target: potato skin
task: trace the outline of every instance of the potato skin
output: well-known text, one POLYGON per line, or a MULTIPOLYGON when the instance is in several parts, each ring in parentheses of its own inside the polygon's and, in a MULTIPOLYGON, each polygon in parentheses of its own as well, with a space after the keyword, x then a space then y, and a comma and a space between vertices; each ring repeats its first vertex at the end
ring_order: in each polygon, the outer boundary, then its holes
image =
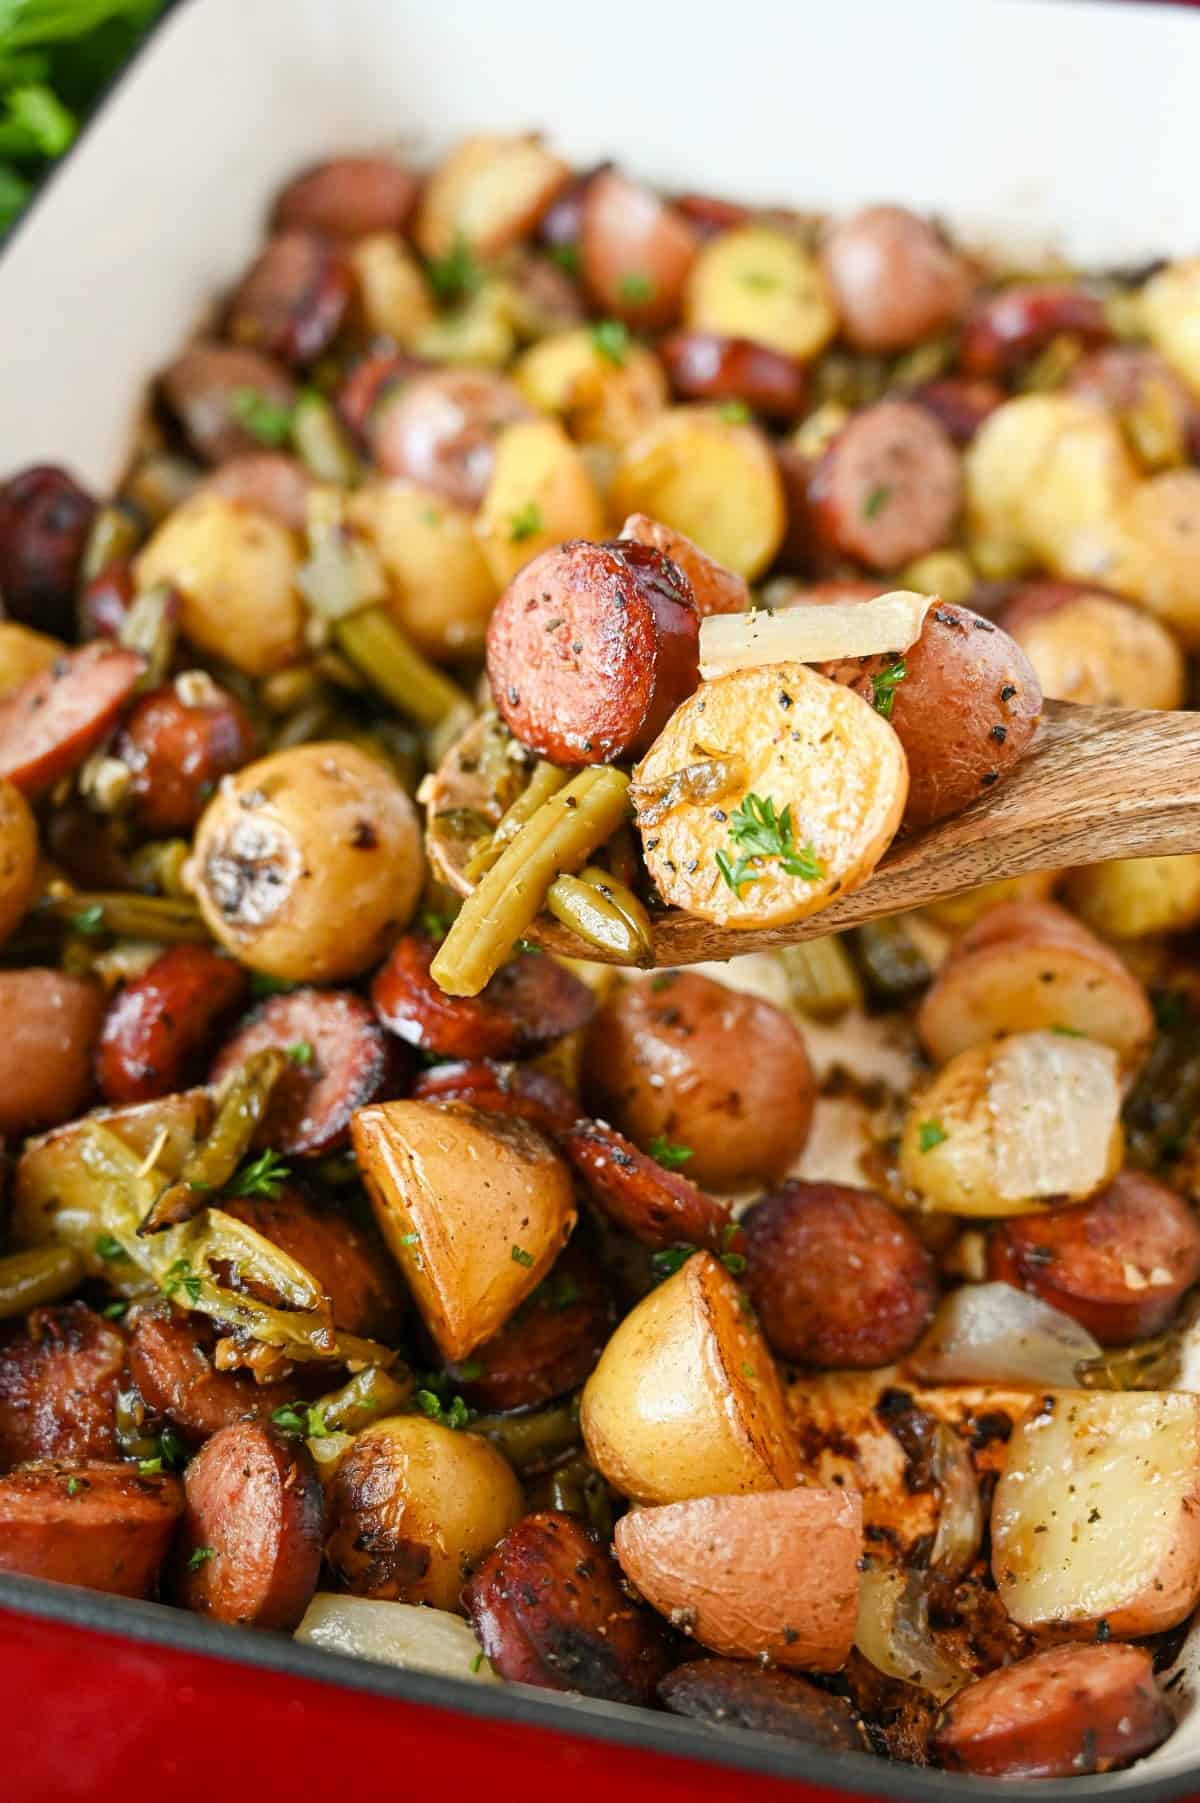
POLYGON ((362 155, 331 159, 302 171, 287 184, 276 200, 272 223, 280 230, 301 229, 351 241, 378 232, 402 230, 420 189, 418 175, 388 157, 362 155))
POLYGON ((1071 906, 1094 931, 1122 940, 1139 938, 1154 933, 1182 931, 1200 921, 1200 854, 1188 853, 1173 856, 1111 860, 1070 871, 1064 889, 1071 906))
POLYGON ((407 923, 417 903, 425 871, 418 818, 408 795, 381 762, 347 743, 310 743, 270 755, 226 779, 198 825, 190 868, 197 899, 212 934, 244 964, 282 980, 322 982, 357 974, 378 959, 390 937, 407 923))
POLYGON ((92 1057, 104 1013, 103 993, 95 982, 51 969, 27 968, 0 971, 0 1015, 5 1027, 0 1042, 0 1134, 21 1135, 71 1119, 84 1108, 93 1090, 92 1057))
POLYGON ((892 205, 869 206, 835 224, 822 246, 822 264, 837 306, 842 334, 857 349, 882 353, 902 349, 945 328, 961 314, 970 292, 970 271, 933 225, 905 208, 892 205))
POLYGON ((585 1057, 585 1082, 598 1112, 645 1149, 657 1136, 692 1149, 685 1173, 698 1184, 722 1191, 779 1180, 802 1151, 810 1125, 816 1087, 802 1038, 790 1019, 770 1003, 735 991, 698 973, 683 971, 621 986, 603 1007, 589 1033, 585 1057))
POLYGON ((1022 585, 1000 615, 999 623, 1027 653, 1046 697, 1085 704, 1171 709, 1182 705, 1187 684, 1184 656, 1170 631, 1154 617, 1112 596, 1087 590, 1074 583, 1035 582, 1022 585))
MULTIPOLYGON (((963 607, 942 603, 929 612, 919 641, 904 654, 905 676, 895 685, 890 721, 907 754, 910 788, 903 822, 916 830, 956 812, 1001 782, 1031 743, 1041 717, 1042 693, 1032 666, 1022 649, 993 623, 963 607)), ((871 700, 874 682, 895 661, 881 656, 823 665, 823 672, 871 700)))

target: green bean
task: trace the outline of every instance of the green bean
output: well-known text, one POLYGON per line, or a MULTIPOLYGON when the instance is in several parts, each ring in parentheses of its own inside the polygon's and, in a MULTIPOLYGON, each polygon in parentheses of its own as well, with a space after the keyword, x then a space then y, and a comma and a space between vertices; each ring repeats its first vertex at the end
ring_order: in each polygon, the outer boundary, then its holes
POLYGON ((489 841, 476 852, 467 865, 464 874, 469 881, 476 882, 494 865, 504 848, 543 803, 565 786, 568 779, 568 772, 540 759, 534 768, 527 786, 502 816, 489 841))
POLYGON ((84 1275, 84 1264, 78 1253, 67 1245, 53 1244, 14 1253, 0 1259, 0 1320, 22 1315, 34 1307, 57 1300, 71 1291, 84 1275))
POLYGON ((558 1466, 549 1474, 547 1486, 548 1494, 547 1506, 582 1518, 606 1542, 611 1539, 613 1520, 612 1499, 604 1479, 585 1458, 579 1457, 558 1466))
POLYGON ((327 1432, 357 1433, 378 1419, 404 1410, 411 1400, 416 1382, 406 1367, 400 1366, 389 1372, 376 1365, 371 1365, 315 1405, 319 1411, 327 1432))
POLYGON ((834 1019, 854 1007, 861 1007, 864 999, 862 985, 842 937, 835 934, 780 949, 778 955, 786 973, 792 1002, 805 1014, 815 1019, 834 1019))
POLYGON ((72 925, 89 935, 104 933, 119 937, 164 943, 178 941, 205 942, 210 936, 195 903, 189 900, 118 892, 80 892, 47 897, 37 904, 35 912, 72 925))
POLYGON ((467 900, 432 963, 431 974, 445 993, 472 995, 480 992, 539 913, 551 885, 560 874, 575 872, 624 820, 628 809, 629 777, 610 765, 583 769, 545 803, 519 831, 467 900))
POLYGON ((903 920, 896 916, 871 922, 855 931, 853 941, 857 963, 871 999, 885 1008, 901 1006, 915 998, 931 981, 932 971, 903 920))
POLYGON ((426 727, 434 727, 456 712, 465 721, 475 712, 467 696, 460 688, 422 656, 399 629, 383 605, 371 605, 336 622, 334 629, 338 644, 350 660, 391 703, 426 727))
POLYGON ((300 395, 293 409, 291 429, 293 448, 313 476, 318 480, 343 488, 354 487, 361 478, 361 464, 330 403, 314 390, 308 389, 300 395))
POLYGON ((167 676, 173 658, 178 628, 178 604, 170 585, 160 584, 135 597, 119 629, 118 640, 124 648, 140 653, 146 660, 146 668, 138 682, 139 689, 144 691, 160 686, 167 676))
POLYGON ((588 866, 578 876, 560 875, 547 891, 546 906, 550 913, 580 937, 589 948, 610 954, 623 964, 650 967, 654 960, 652 931, 648 915, 636 895, 598 866, 588 866))
POLYGON ((120 1389, 116 1391, 114 1427, 118 1449, 123 1457, 129 1459, 153 1458, 162 1454, 158 1435, 152 1431, 145 1402, 136 1388, 120 1389))
POLYGON ((154 1234, 187 1221, 207 1205, 213 1195, 228 1185, 248 1150, 255 1133, 265 1114, 275 1086, 287 1065, 286 1053, 274 1046, 249 1055, 228 1081, 209 1134, 190 1151, 176 1180, 160 1191, 137 1229, 139 1236, 154 1234))
POLYGON ((550 1465, 580 1444, 578 1396, 574 1396, 568 1400, 537 1411, 480 1415, 469 1421, 466 1430, 490 1440, 518 1472, 533 1472, 550 1465))
POLYGON ((119 505, 101 507, 94 518, 80 566, 80 580, 85 585, 91 582, 112 563, 130 555, 137 545, 138 529, 131 510, 119 505))
POLYGON ((285 718, 271 737, 271 750, 283 750, 312 741, 338 736, 334 723, 336 716, 336 705, 329 696, 309 702, 285 718))

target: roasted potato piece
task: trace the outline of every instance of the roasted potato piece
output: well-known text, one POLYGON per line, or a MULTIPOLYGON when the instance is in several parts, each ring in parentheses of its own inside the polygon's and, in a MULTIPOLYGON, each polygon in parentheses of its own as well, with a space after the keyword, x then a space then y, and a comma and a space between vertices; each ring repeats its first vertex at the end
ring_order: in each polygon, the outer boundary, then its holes
POLYGON ((836 1488, 803 1487, 756 1495, 717 1495, 628 1512, 615 1525, 616 1554, 627 1576, 654 1607, 716 1653, 810 1671, 836 1671, 846 1662, 855 1634, 863 1541, 861 1500, 836 1488))
POLYGON ((464 1105, 395 1101, 360 1108, 353 1120, 351 1137, 382 1234, 406 1277, 427 1326, 444 1357, 460 1361, 496 1334, 551 1269, 577 1220, 569 1174, 546 1140, 524 1121, 464 1105))
POLYGON ((299 561, 294 537, 270 517, 210 493, 192 497, 167 517, 135 562, 138 589, 145 590, 166 582, 178 591, 182 602, 181 630, 202 650, 227 661, 250 676, 265 676, 297 659, 303 648, 303 611, 296 583, 299 561))
POLYGON ((1170 263, 1151 278, 1142 291, 1139 308, 1140 322, 1151 341, 1167 360, 1184 378, 1194 392, 1200 393, 1200 258, 1189 258, 1170 263))
POLYGON ((1068 584, 1034 583, 1007 607, 1000 622, 1027 654, 1046 696, 1075 703, 1170 709, 1183 704, 1187 670, 1178 644, 1168 629, 1150 615, 1111 596, 1079 590, 1068 584))
POLYGON ((198 825, 188 874, 213 936, 244 964, 284 981, 327 981, 357 974, 378 959, 391 936, 412 917, 424 881, 419 819, 407 794, 384 762, 347 743, 308 743, 273 754, 228 777, 198 825))
POLYGON ((464 138, 426 181, 419 202, 413 232, 419 251, 432 261, 444 257, 461 242, 482 257, 490 259, 528 235, 572 174, 568 165, 545 148, 536 135, 505 136, 480 134, 464 138))
POLYGON ((769 442, 757 426, 727 419, 718 408, 684 406, 666 410, 622 450, 614 475, 611 500, 615 514, 644 513, 692 539, 712 559, 749 580, 763 573, 781 546, 786 528, 786 512, 782 484, 769 442))
POLYGON ((1113 1047, 1128 1065, 1139 1060, 1148 1047, 1155 1025, 1145 989, 1117 954, 1064 911, 1049 902, 1004 903, 983 916, 957 943, 921 1004, 916 1023, 924 1047, 941 1064, 974 1044, 1010 1033, 1043 1029, 1083 1035, 1113 1047))
POLYGON ((654 330, 670 325, 677 318, 684 286, 696 255, 698 236, 686 216, 650 188, 632 180, 613 168, 602 168, 590 178, 583 193, 579 222, 580 267, 585 286, 598 307, 641 329, 654 330))
POLYGON ((1124 1148, 1116 1052, 1090 1041, 1041 1031, 1017 1033, 1006 1039, 973 1046, 957 1054, 910 1104, 901 1140, 900 1167, 904 1181, 930 1210, 968 1216, 1005 1216, 1042 1208, 1052 1199, 1086 1197, 1120 1168, 1124 1148))
POLYGON ((344 1586, 356 1595, 458 1611, 460 1591, 474 1564, 516 1523, 524 1509, 520 1485, 508 1462, 486 1440, 416 1415, 387 1417, 360 1432, 340 1462, 328 1490, 325 1556, 344 1586))
POLYGON ((617 1328, 584 1390, 580 1424, 591 1461, 616 1489, 638 1503, 662 1503, 715 1494, 738 1494, 786 1487, 794 1482, 799 1458, 787 1424, 777 1372, 761 1334, 743 1309, 736 1284, 713 1255, 699 1252, 639 1303, 617 1328))
POLYGON ((436 309, 423 271, 398 232, 380 231, 359 239, 347 257, 357 284, 358 310, 367 334, 388 337, 409 350, 436 321, 436 309))
POLYGON ((685 300, 685 320, 690 329, 751 340, 802 361, 809 361, 825 348, 837 331, 837 318, 833 296, 819 262, 794 236, 770 224, 747 223, 716 236, 702 249, 689 278, 685 300))
POLYGON ((934 225, 904 207, 875 204, 837 222, 826 235, 821 250, 822 266, 836 303, 843 336, 859 350, 888 353, 914 345, 951 325, 964 310, 972 287, 969 266, 934 225))
POLYGON ((968 928, 1001 903, 1045 900, 1050 897, 1061 875, 1059 871, 1047 871, 1010 879, 999 879, 927 905, 921 912, 937 927, 952 933, 968 928))
POLYGON ((1200 550, 1196 544, 1200 529, 1200 470, 1168 470, 1140 484, 1114 509, 1097 541, 1075 564, 1060 562, 1061 573, 1086 580, 1093 577, 1141 604, 1175 632, 1187 650, 1200 649, 1200 550))
POLYGON ((860 696, 801 665, 782 664, 743 669, 702 685, 679 707, 635 772, 634 794, 648 870, 666 902, 722 925, 736 928, 775 925, 802 919, 865 882, 889 844, 903 815, 909 782, 904 751, 891 726, 860 696), (648 827, 645 817, 679 772, 718 759, 743 772, 719 797, 680 801, 648 827), (759 845, 769 803, 779 854, 746 858, 741 854, 759 845))
POLYGON ((28 803, 18 789, 8 781, 0 780, 0 943, 8 937, 22 918, 34 894, 38 856, 38 836, 36 822, 28 803))
POLYGON ((346 524, 361 531, 378 551, 391 586, 387 606, 403 630, 429 657, 440 659, 476 655, 481 651, 490 611, 500 590, 482 554, 471 515, 432 490, 405 480, 368 483, 348 500, 346 524))
POLYGON ((560 415, 575 439, 619 450, 670 404, 666 378, 658 358, 644 346, 583 326, 544 338, 524 353, 512 371, 514 382, 531 405, 541 411, 560 415))
POLYGON ((632 514, 622 524, 619 537, 652 546, 677 565, 689 581, 697 610, 702 618, 713 614, 741 613, 751 606, 750 590, 744 578, 716 563, 690 539, 644 514, 632 514))
POLYGON ((1064 890, 1073 910, 1095 931, 1117 939, 1139 939, 1149 934, 1182 931, 1200 922, 1200 853, 1163 857, 1112 860, 1070 871, 1064 890))
POLYGON ((997 1486, 992 1511, 992 1568, 1005 1608, 1016 1623, 1028 1628, 1094 1629, 1104 1622, 1112 1635, 1147 1635, 1171 1628, 1189 1616, 1200 1596, 1200 1397, 1166 1392, 1058 1391, 1017 1427, 1009 1444, 1006 1469, 997 1486))
POLYGON ((476 528, 486 562, 499 592, 535 554, 572 538, 597 539, 604 535, 605 518, 600 496, 579 452, 556 421, 542 420, 509 424, 496 439, 494 468, 480 507, 476 528))

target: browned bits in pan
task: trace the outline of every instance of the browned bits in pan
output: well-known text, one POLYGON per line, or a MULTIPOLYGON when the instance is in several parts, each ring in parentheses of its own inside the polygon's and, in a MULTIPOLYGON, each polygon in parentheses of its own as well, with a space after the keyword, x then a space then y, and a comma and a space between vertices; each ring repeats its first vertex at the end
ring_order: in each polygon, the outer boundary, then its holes
POLYGON ((592 1200, 605 1216, 647 1245, 661 1250, 677 1245, 704 1246, 725 1253, 740 1253, 743 1238, 725 1207, 677 1172, 665 1168, 604 1122, 580 1120, 562 1138, 562 1148, 585 1183, 592 1200))
POLYGON ((34 1309, 23 1326, 9 1328, 0 1339, 0 1470, 32 1459, 114 1459, 117 1454, 115 1419, 117 1385, 126 1362, 125 1338, 121 1331, 78 1301, 63 1306, 34 1309))
POLYGON ((111 1103, 139 1102, 165 1095, 184 1086, 190 1072, 204 1055, 218 1022, 240 1004, 249 985, 245 971, 235 962, 204 946, 180 944, 161 954, 140 977, 127 985, 114 999, 105 1018, 97 1059, 97 1076, 104 1098, 111 1103))
POLYGON ((413 932, 400 938, 372 983, 372 999, 383 1026, 407 1043, 444 1058, 506 1058, 585 1026, 595 1009, 594 997, 582 982, 551 957, 535 952, 519 952, 503 966, 477 997, 446 996, 428 971, 437 946, 428 935, 413 932))
POLYGON ((288 230, 272 238, 241 283, 230 304, 226 328, 232 341, 278 358, 290 367, 302 367, 314 361, 330 345, 342 322, 353 290, 350 273, 339 252, 326 240, 311 232, 288 230))
POLYGON ((0 487, 0 590, 6 616, 51 634, 69 636, 73 624, 76 583, 96 508, 93 499, 62 469, 46 464, 25 469, 0 487))

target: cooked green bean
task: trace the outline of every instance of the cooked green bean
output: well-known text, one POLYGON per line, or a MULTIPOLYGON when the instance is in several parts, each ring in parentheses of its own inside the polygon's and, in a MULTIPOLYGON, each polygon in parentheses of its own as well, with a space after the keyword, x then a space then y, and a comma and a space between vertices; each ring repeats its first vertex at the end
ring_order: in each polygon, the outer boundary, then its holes
POLYGON ((1117 1390, 1165 1390, 1170 1388, 1179 1374, 1182 1357, 1181 1335, 1177 1329, 1123 1348, 1108 1348, 1095 1357, 1080 1361, 1075 1369, 1080 1387, 1117 1390))
POLYGON ((477 1416, 467 1424, 466 1430, 486 1438, 500 1450, 519 1473, 535 1471, 546 1467, 580 1444, 578 1397, 568 1400, 533 1412, 477 1416))
POLYGON ((214 1194, 227 1186, 249 1149, 255 1133, 265 1114, 274 1089, 288 1062, 284 1051, 274 1047, 250 1054, 229 1079, 209 1133, 190 1152, 177 1179, 166 1186, 155 1199, 138 1228, 139 1237, 154 1234, 188 1220, 206 1206, 214 1194))
POLYGON ((568 773, 542 759, 535 766, 527 786, 503 815, 489 841, 475 853, 466 867, 464 874, 469 881, 476 882, 494 865, 504 848, 545 801, 564 787, 568 779, 568 773))
POLYGON ((883 1007, 899 1007, 911 1001, 931 982, 933 973, 902 918, 892 917, 871 922, 856 930, 852 940, 858 966, 872 1000, 883 1007))
POLYGON ((130 555, 136 547, 138 540, 138 527, 130 510, 118 504, 104 507, 97 512, 90 531, 80 568, 80 581, 85 585, 91 582, 111 564, 130 555))
POLYGON ((354 1434, 385 1416, 403 1411, 408 1405, 415 1390, 415 1381, 408 1369, 400 1365, 389 1372, 373 1364, 314 1405, 321 1415, 327 1433, 340 1432, 354 1434))
POLYGON ((191 844, 183 838, 147 842, 139 847, 129 857, 130 874, 137 884, 171 898, 186 898, 189 894, 183 882, 183 869, 191 854, 191 844))
POLYGON ((22 1315, 32 1308, 54 1301, 67 1294, 79 1283, 84 1274, 84 1264, 78 1253, 68 1246, 55 1244, 17 1252, 0 1259, 0 1320, 22 1315))
POLYGON ((801 1011, 815 1019, 835 1018, 853 1007, 860 1007, 863 1002, 863 987, 842 938, 836 934, 781 949, 779 955, 786 973, 792 1001, 801 1011))
POLYGON ((330 403, 314 390, 307 389, 299 397, 292 412, 291 433, 293 449, 316 479, 345 489, 355 486, 362 475, 360 462, 330 403))
POLYGON ((426 727, 434 727, 455 712, 465 721, 475 712, 467 696, 459 687, 421 655, 398 628, 384 605, 370 605, 337 622, 334 629, 338 644, 352 662, 391 703, 426 727))
POLYGON ((560 875, 547 891, 546 906, 551 914, 581 938, 588 947, 609 954, 624 964, 649 967, 654 959, 652 931, 648 915, 636 895, 598 866, 588 866, 578 876, 560 875))
POLYGON ((204 942, 211 938, 196 906, 189 900, 121 892, 80 892, 46 897, 37 904, 35 912, 69 924, 89 936, 103 933, 121 937, 161 943, 180 941, 204 942))
POLYGON ((568 1460, 549 1473, 546 1483, 548 1507, 581 1517, 606 1542, 611 1539, 613 1520, 612 1498, 604 1479, 584 1457, 568 1460))
POLYGON ((482 990, 544 905, 548 889, 559 875, 576 871, 624 820, 628 807, 629 777, 610 765, 583 769, 547 801, 519 831, 467 900, 432 963, 431 974, 446 993, 472 995, 482 990))

